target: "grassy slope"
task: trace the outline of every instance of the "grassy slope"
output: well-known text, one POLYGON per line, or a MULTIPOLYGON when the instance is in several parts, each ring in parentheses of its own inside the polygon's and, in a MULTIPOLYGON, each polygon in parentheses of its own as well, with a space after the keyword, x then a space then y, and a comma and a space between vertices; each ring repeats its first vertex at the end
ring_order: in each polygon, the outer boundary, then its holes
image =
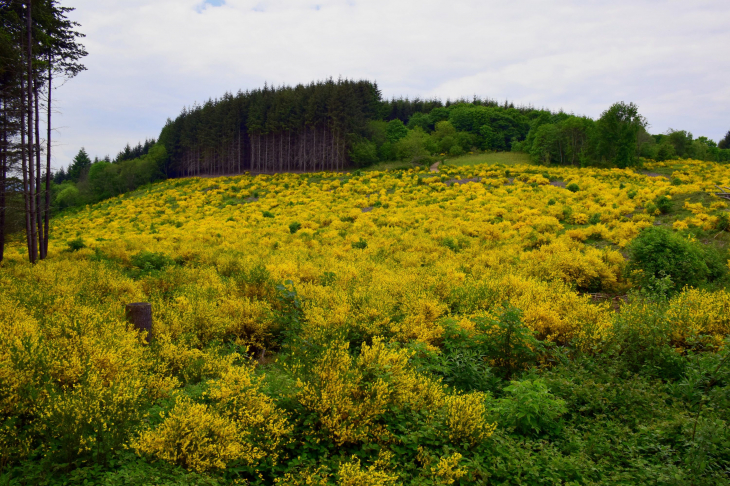
MULTIPOLYGON (((527 154, 514 152, 484 152, 486 153, 468 154, 460 157, 446 158, 441 161, 443 165, 452 166, 472 166, 484 164, 491 165, 495 165, 499 164, 506 165, 531 164, 530 158, 527 154)), ((380 162, 371 166, 365 170, 369 171, 401 170, 413 168, 411 164, 401 161, 390 161, 388 162, 380 162)))

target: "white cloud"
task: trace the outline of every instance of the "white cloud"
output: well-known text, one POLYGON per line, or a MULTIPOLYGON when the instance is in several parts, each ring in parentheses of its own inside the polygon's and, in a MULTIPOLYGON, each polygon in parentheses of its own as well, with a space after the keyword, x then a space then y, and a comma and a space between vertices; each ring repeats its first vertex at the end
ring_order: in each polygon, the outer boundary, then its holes
POLYGON ((672 127, 719 139, 730 127, 730 88, 726 80, 730 74, 730 57, 725 53, 730 41, 730 4, 725 1, 672 1, 524 0, 519 2, 376 0, 225 0, 64 0, 63 4, 78 9, 71 16, 81 23, 90 56, 85 61, 89 69, 54 93, 63 113, 55 118, 60 127, 55 166, 65 165, 83 144, 92 155, 113 155, 127 143, 158 135, 166 118, 176 116, 183 106, 231 91, 260 87, 264 82, 294 84, 334 76, 376 80, 385 96, 438 96, 442 98, 477 95, 596 116, 614 101, 635 101, 658 133, 672 127))

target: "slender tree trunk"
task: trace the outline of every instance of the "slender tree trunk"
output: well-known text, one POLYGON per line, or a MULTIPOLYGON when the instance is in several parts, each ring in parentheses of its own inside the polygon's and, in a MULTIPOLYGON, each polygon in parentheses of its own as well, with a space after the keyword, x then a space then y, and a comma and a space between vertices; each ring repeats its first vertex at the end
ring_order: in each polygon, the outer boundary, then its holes
POLYGON ((23 186, 24 210, 27 248, 30 262, 32 261, 31 242, 31 232, 30 205, 28 187, 28 168, 27 157, 26 134, 26 126, 25 122, 27 105, 26 104, 25 75, 21 72, 20 79, 20 91, 21 95, 20 112, 21 153, 21 161, 23 180, 23 186))
POLYGON ((2 120, 2 146, 0 146, 0 263, 4 258, 5 233, 6 197, 7 163, 7 101, 4 99, 0 99, 0 103, 2 120))
POLYGON ((29 254, 31 263, 35 263, 37 258, 37 236, 35 222, 36 209, 35 186, 35 178, 33 150, 34 145, 33 136, 33 104, 32 39, 32 20, 31 16, 32 8, 32 4, 31 0, 27 0, 27 64, 27 107, 28 123, 27 127, 28 145, 28 174, 29 184, 25 189, 28 193, 29 214, 27 219, 29 228, 31 232, 29 254))
POLYGON ((40 259, 45 259, 43 243, 44 239, 43 213, 42 209, 44 206, 42 199, 43 190, 42 183, 43 183, 41 165, 40 134, 40 125, 39 96, 38 83, 34 78, 34 86, 35 130, 35 134, 36 174, 36 213, 37 235, 37 242, 40 259))

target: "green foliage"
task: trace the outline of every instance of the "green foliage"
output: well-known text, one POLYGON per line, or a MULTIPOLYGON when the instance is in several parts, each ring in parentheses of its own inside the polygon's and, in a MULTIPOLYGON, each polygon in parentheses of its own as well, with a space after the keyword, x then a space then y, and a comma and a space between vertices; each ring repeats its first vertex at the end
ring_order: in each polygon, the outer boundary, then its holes
POLYGON ((81 237, 75 239, 68 242, 67 244, 69 251, 77 251, 81 249, 86 248, 86 245, 81 237))
POLYGON ((693 140, 692 134, 686 131, 669 129, 667 136, 668 142, 674 147, 674 151, 678 157, 685 157, 690 154, 693 140))
POLYGON ((646 376, 664 379, 677 379, 682 375, 686 361, 671 345, 671 326, 665 314, 666 297, 671 281, 656 279, 640 292, 634 294, 634 302, 624 307, 621 313, 614 315, 612 335, 606 347, 606 355, 615 360, 615 365, 623 371, 631 373, 641 373, 646 376))
POLYGON ((667 278, 671 280, 673 290, 680 290, 686 285, 694 287, 723 278, 727 271, 722 262, 722 258, 714 248, 704 246, 700 243, 689 240, 664 228, 652 227, 646 229, 628 245, 629 261, 626 267, 627 275, 636 285, 647 286, 657 279, 667 278))
POLYGON ((379 160, 383 161, 387 161, 396 160, 396 151, 395 144, 388 142, 384 142, 378 149, 378 156, 379 160))
POLYGON ((274 214, 269 211, 263 211, 262 214, 263 217, 268 218, 273 218, 275 217, 274 214))
POLYGON ((464 149, 459 145, 452 145, 450 149, 449 150, 449 155, 454 156, 459 156, 464 154, 464 149))
POLYGON ((730 217, 727 212, 722 212, 717 215, 718 219, 716 225, 716 229, 723 231, 728 231, 730 228, 730 217))
POLYGON ((717 147, 720 149, 730 149, 730 129, 722 140, 721 140, 717 143, 717 147))
POLYGON ((61 209, 92 203, 115 196, 132 190, 165 177, 164 171, 168 158, 165 147, 159 144, 155 144, 141 157, 133 159, 123 159, 113 162, 104 160, 86 163, 85 152, 79 154, 69 169, 69 181, 63 183, 54 201, 56 208, 61 209))
POLYGON ((568 206, 564 206, 562 210, 562 217, 561 221, 569 221, 573 213, 573 211, 572 207, 568 206))
POLYGON ((600 223, 601 219, 601 213, 593 213, 589 218, 588 223, 592 225, 594 225, 600 223))
POLYGON ((355 143, 350 153, 350 157, 355 167, 365 167, 378 162, 379 158, 377 145, 373 142, 365 140, 357 143, 355 143))
POLYGON ((509 386, 504 389, 506 397, 499 400, 500 422, 506 426, 514 427, 517 432, 524 435, 538 435, 542 433, 558 433, 561 429, 560 417, 568 411, 564 400, 555 397, 549 390, 545 382, 539 379, 531 380, 527 379, 522 381, 511 381, 509 386))
POLYGON ((297 222, 293 222, 289 224, 289 227, 288 227, 291 234, 295 234, 300 228, 301 230, 301 223, 297 222))
POLYGON ((385 130, 387 141, 394 144, 403 138, 407 136, 408 130, 401 120, 397 119, 389 121, 385 130))
POLYGON ((74 158, 67 172, 67 178, 73 182, 78 182, 81 177, 88 171, 92 163, 92 162, 84 148, 82 147, 74 158))
POLYGON ((361 238, 356 242, 352 242, 351 246, 352 246, 353 249, 363 249, 367 248, 367 242, 365 239, 361 238))
POLYGON ((655 199, 654 203, 659 211, 663 214, 668 214, 672 209, 672 201, 668 196, 662 195, 655 199))
POLYGON ((407 161, 413 164, 417 164, 430 162, 429 154, 433 151, 431 145, 431 139, 419 126, 413 130, 409 130, 406 136, 402 137, 396 144, 396 151, 398 159, 407 161))
POLYGON ((646 127, 647 122, 639 113, 636 104, 620 102, 613 105, 603 113, 596 123, 596 131, 598 139, 598 153, 603 159, 620 168, 635 166, 638 162, 637 153, 637 142, 640 131, 646 127))
POLYGON ((547 358, 550 353, 550 343, 538 340, 534 332, 522 323, 522 311, 507 305, 497 319, 488 319, 480 318, 475 320, 476 335, 470 336, 459 328, 452 326, 447 328, 445 337, 444 348, 452 354, 467 349, 476 351, 493 369, 495 374, 508 380, 517 372, 528 368, 547 358))
POLYGON ((60 189, 55 199, 55 204, 60 210, 79 205, 81 201, 81 196, 79 190, 75 186, 70 183, 65 183, 59 187, 60 189))
POLYGON ((441 239, 441 244, 446 247, 455 252, 459 252, 461 249, 460 245, 458 240, 452 237, 445 237, 441 239))
POLYGON ((428 114, 421 112, 417 112, 411 116, 406 127, 410 130, 417 128, 417 127, 426 132, 433 130, 434 124, 428 114))
POLYGON ((575 183, 571 183, 567 185, 566 189, 572 192, 577 192, 580 190, 579 186, 575 183))
POLYGON ((131 257, 130 261, 131 265, 144 272, 148 272, 159 271, 175 263, 171 258, 164 254, 146 251, 142 251, 131 257))

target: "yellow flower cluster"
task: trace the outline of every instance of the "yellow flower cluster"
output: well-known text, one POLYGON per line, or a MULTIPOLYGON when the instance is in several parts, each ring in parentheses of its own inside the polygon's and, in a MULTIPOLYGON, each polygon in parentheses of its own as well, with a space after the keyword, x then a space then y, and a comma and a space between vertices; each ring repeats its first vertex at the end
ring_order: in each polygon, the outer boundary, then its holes
POLYGON ((249 366, 234 366, 229 363, 238 356, 232 355, 227 358, 229 366, 219 379, 211 381, 209 394, 213 406, 195 403, 186 397, 180 397, 172 411, 157 428, 143 432, 134 445, 136 450, 199 471, 214 469, 224 469, 229 461, 240 461, 254 465, 265 456, 276 462, 279 450, 290 430, 286 417, 272 402, 270 398, 260 392, 258 382, 253 376, 253 368, 249 366))

